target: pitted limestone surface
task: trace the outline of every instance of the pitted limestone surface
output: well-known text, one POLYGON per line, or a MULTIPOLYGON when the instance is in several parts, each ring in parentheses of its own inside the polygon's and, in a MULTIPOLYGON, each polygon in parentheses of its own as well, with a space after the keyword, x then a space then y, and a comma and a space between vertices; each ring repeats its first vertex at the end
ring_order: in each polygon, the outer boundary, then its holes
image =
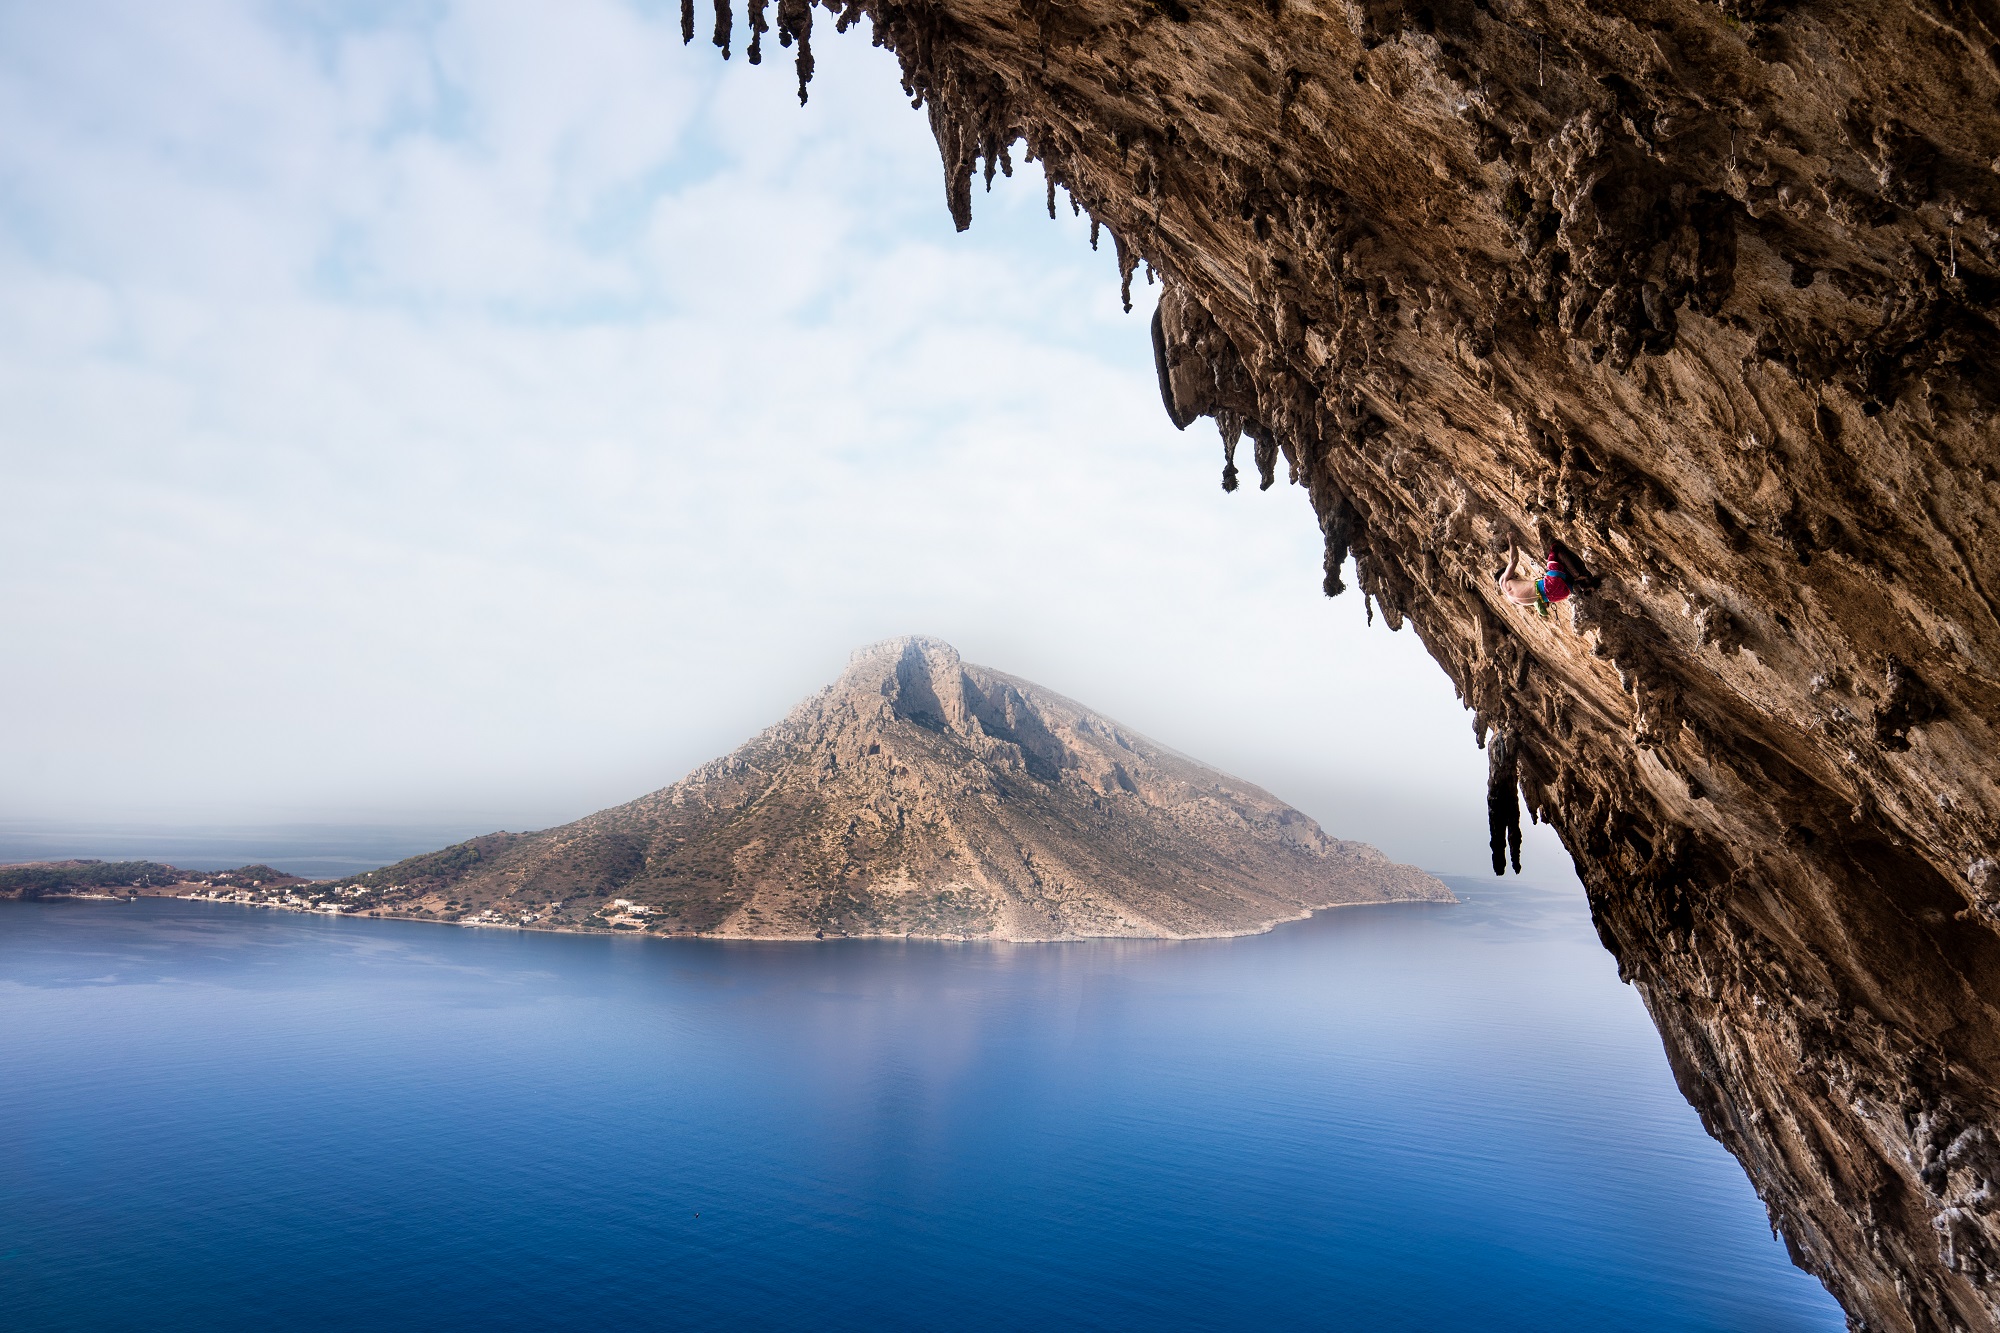
MULTIPOLYGON (((990 179, 1022 149, 1113 239, 1128 296, 1139 268, 1163 284, 1152 336, 1165 404, 1176 425, 1211 416, 1225 439, 1225 489, 1246 436, 1264 487, 1283 476, 1303 489, 1326 539, 1326 591, 1339 593, 1344 555, 1393 629, 1409 623, 1456 685, 1492 755, 1495 856, 1515 837, 1516 789, 1575 853, 1603 940, 1650 1005, 1685 1093, 1747 1169, 1796 1256, 1871 1330, 2000 1329, 2000 1122, 2000 804, 1995 727, 2000 718, 2000 332, 2000 11, 1988 0, 1412 0, 836 0, 839 29, 867 18, 936 132, 953 218, 969 225, 975 173, 990 179), (1547 619, 1501 599, 1491 574, 1514 544, 1565 547, 1600 583, 1547 619)), ((810 74, 806 0, 786 0, 779 17, 810 74)))

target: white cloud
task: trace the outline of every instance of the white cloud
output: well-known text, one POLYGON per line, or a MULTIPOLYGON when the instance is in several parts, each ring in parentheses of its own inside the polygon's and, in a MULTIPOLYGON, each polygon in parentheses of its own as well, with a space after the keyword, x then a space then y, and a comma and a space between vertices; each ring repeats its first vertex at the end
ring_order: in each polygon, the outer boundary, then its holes
POLYGON ((1157 404, 1143 316, 1119 313, 1114 265, 1067 212, 1050 224, 1033 170, 977 199, 974 231, 953 234, 925 121, 900 98, 893 61, 857 34, 823 40, 811 105, 798 108, 787 60, 752 69, 679 44, 676 14, 609 3, 414 6, 343 24, 341 13, 206 0, 200 6, 74 5, 0 9, 0 446, 0 606, 11 644, 0 665, 0 800, 17 815, 253 819, 452 812, 519 826, 570 816, 662 783, 771 720, 867 639, 918 629, 950 636, 968 656, 1042 681, 1309 806, 1335 829, 1450 869, 1478 859, 1482 759, 1445 681, 1410 636, 1362 629, 1360 600, 1319 598, 1317 533, 1300 492, 1221 494, 1213 431, 1174 432, 1157 404), (1457 842, 1380 824, 1414 800, 1435 801, 1457 842))

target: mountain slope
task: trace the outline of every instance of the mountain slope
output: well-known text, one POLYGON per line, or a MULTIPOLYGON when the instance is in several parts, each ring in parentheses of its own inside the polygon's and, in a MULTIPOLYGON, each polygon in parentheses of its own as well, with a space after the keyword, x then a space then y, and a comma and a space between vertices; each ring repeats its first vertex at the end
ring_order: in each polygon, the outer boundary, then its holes
POLYGON ((741 748, 660 791, 553 830, 527 835, 498 834, 398 864, 352 882, 375 907, 421 907, 453 917, 622 925, 658 931, 770 937, 877 934, 1050 940, 1095 936, 1184 937, 1256 931, 1327 905, 1453 898, 1440 882, 1365 845, 1328 838, 1315 822, 1265 792, 1172 752, 1031 683, 967 663, 941 641, 906 637, 861 650, 840 679, 741 748))

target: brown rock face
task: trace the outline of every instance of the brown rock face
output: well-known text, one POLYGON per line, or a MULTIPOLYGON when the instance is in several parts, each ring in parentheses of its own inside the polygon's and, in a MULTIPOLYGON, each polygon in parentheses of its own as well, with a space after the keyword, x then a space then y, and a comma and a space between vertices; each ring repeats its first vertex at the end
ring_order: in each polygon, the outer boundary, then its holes
MULTIPOLYGON (((1143 261, 1164 283, 1153 339, 1172 418, 1214 417, 1230 450, 1246 436, 1265 486, 1280 472, 1308 490, 1326 538, 1329 594, 1351 550, 1363 595, 1420 635, 1493 743, 1495 846, 1505 846, 1519 791, 1575 853, 1603 940, 1651 1007, 1686 1095, 1748 1170, 1796 1255, 1872 1330, 2000 1329, 2000 1023, 2000 789, 1995 783, 2000 587, 1994 300, 2000 277, 2000 11, 1986 0, 837 0, 840 27, 867 16, 932 120, 955 219, 968 224, 975 168, 990 178, 1019 144, 1112 236, 1127 283, 1143 261), (1547 619, 1502 601, 1492 576, 1513 543, 1537 553, 1559 542, 1600 584, 1547 619)), ((784 0, 780 35, 805 43, 812 9, 784 0)))
POLYGON ((571 920, 586 913, 640 929, 782 939, 837 934, 1056 940, 1108 936, 1175 938, 1255 932, 1333 904, 1455 900, 1439 881, 1361 844, 1328 838, 1314 821, 1257 788, 1196 763, 1028 682, 964 662, 947 643, 909 637, 863 649, 838 681, 740 749, 661 791, 546 833, 494 836, 389 867, 357 881, 388 906, 429 899, 450 903, 460 919, 490 912, 509 920, 546 913, 554 901, 571 920))

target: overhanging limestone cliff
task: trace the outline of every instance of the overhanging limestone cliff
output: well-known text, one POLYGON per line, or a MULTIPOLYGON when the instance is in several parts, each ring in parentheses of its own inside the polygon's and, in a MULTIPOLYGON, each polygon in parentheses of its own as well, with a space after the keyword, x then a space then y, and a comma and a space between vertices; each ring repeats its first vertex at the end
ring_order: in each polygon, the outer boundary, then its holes
MULTIPOLYGON (((1861 1328, 2000 1329, 2000 1138, 2000 788, 1994 781, 2000 638, 2000 335, 2000 10, 1989 0, 1613 0, 1595 5, 1497 0, 840 0, 838 27, 868 18, 937 134, 953 217, 969 223, 974 182, 1024 151, 1111 236, 1128 290, 1141 264, 1164 284, 1152 335, 1167 409, 1177 424, 1212 416, 1229 445, 1247 437, 1264 486, 1283 474, 1306 490, 1326 540, 1328 593, 1351 551, 1363 595, 1420 635, 1494 745, 1496 849, 1521 794, 1575 854, 1603 940, 1650 1005, 1685 1093, 1747 1169, 1800 1263, 1823 1277, 1861 1328), (1491 574, 1513 542, 1564 545, 1602 584, 1548 620, 1502 602, 1491 574)), ((807 78, 813 13, 806 0, 780 0, 777 24, 807 78)), ((763 0, 750 0, 751 57, 765 28, 763 0)), ((729 40, 730 0, 718 0, 715 37, 729 40)))

